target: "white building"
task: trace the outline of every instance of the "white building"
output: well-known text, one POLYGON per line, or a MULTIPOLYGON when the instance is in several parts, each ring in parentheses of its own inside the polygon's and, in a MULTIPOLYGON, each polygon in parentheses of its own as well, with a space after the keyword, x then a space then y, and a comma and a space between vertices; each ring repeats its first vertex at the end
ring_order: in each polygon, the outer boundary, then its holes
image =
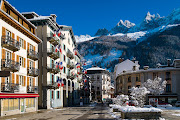
POLYGON ((109 71, 108 71, 105 69, 97 67, 93 67, 88 69, 87 70, 87 76, 89 76, 91 81, 91 89, 92 95, 91 93, 92 97, 92 101, 97 101, 99 102, 106 98, 111 98, 111 96, 112 95, 108 94, 108 90, 110 89, 111 85, 111 77, 109 71))

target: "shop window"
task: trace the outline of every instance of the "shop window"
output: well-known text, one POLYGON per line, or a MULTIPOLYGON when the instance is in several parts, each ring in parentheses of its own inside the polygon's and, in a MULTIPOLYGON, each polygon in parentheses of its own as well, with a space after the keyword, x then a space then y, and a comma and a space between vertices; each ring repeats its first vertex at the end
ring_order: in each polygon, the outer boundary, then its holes
POLYGON ((35 107, 35 98, 26 98, 26 108, 35 107))
POLYGON ((3 99, 3 111, 7 111, 18 110, 19 108, 19 99, 3 99))

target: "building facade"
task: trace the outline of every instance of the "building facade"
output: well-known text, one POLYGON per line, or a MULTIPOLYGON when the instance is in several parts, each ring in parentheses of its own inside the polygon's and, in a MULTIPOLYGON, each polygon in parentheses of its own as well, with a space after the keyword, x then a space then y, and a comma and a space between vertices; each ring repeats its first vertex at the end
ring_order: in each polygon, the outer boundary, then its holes
POLYGON ((176 59, 175 59, 171 65, 169 60, 167 65, 158 65, 157 68, 149 68, 148 66, 144 66, 144 69, 134 69, 126 71, 121 72, 116 78, 116 90, 117 94, 129 94, 130 92, 131 87, 140 87, 145 82, 149 79, 153 80, 157 77, 159 77, 163 79, 161 80, 166 80, 167 82, 166 86, 165 91, 163 94, 155 96, 153 95, 148 95, 148 98, 158 98, 159 103, 168 103, 173 104, 176 102, 174 101, 180 100, 180 91, 179 87, 180 83, 180 60, 176 59))
POLYGON ((112 95, 108 94, 108 91, 111 85, 111 77, 109 71, 108 71, 105 69, 104 69, 97 67, 91 67, 93 68, 88 68, 87 71, 87 76, 89 76, 91 81, 91 91, 92 101, 95 101, 100 102, 104 99, 107 98, 111 98, 111 96, 112 95))
POLYGON ((1 108, 0 110, 1 116, 4 116, 16 114, 37 111, 38 107, 38 78, 39 74, 38 65, 38 44, 42 42, 36 35, 36 27, 31 23, 20 13, 10 4, 5 0, 1 0, 0 3, 1 4, 0 9, 0 34, 1 38, 0 47, 0 55, 1 59, 0 66, 1 71, 9 71, 11 76, 5 77, 1 77, 0 80, 0 102, 1 108))
POLYGON ((42 86, 39 86, 39 95, 40 93, 39 102, 39 107, 42 108, 56 108, 66 106, 71 106, 74 104, 74 100, 73 91, 79 88, 79 84, 77 80, 81 78, 77 73, 78 73, 79 67, 77 68, 78 63, 80 63, 81 57, 78 53, 78 51, 74 49, 76 48, 76 44, 74 36, 72 29, 73 28, 69 26, 59 25, 56 21, 56 17, 58 17, 54 14, 49 15, 51 16, 40 16, 37 14, 33 12, 27 12, 22 14, 37 27, 37 36, 42 39, 42 44, 39 45, 39 53, 40 55, 39 66, 44 66, 39 68, 40 69, 39 84, 42 84, 42 86), (58 86, 58 81, 60 81, 60 86, 58 86))

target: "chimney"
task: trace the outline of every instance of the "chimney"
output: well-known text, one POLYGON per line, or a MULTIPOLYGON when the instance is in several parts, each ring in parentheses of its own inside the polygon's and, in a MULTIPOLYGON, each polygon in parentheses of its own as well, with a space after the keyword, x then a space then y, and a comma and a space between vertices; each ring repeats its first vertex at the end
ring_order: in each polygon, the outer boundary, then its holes
POLYGON ((171 59, 167 59, 167 63, 168 67, 170 67, 171 59))
POLYGON ((149 68, 149 66, 144 66, 144 68, 143 66, 144 70, 148 70, 149 68))
POLYGON ((54 14, 51 14, 52 17, 54 22, 56 22, 56 17, 58 17, 54 14))
POLYGON ((119 63, 123 62, 124 60, 124 58, 119 58, 119 63))

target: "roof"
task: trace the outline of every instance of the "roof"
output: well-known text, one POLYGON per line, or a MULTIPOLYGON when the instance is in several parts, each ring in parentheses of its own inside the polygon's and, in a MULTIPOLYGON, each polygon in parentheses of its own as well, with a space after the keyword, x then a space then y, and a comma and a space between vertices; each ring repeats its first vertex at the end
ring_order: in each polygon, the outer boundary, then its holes
POLYGON ((87 69, 88 70, 107 70, 99 67, 92 67, 87 69))
POLYGON ((115 69, 116 74, 115 75, 115 79, 118 75, 118 74, 122 73, 124 71, 132 70, 133 68, 133 66, 139 66, 139 65, 136 61, 135 63, 128 59, 116 65, 115 67, 116 71, 115 69))

